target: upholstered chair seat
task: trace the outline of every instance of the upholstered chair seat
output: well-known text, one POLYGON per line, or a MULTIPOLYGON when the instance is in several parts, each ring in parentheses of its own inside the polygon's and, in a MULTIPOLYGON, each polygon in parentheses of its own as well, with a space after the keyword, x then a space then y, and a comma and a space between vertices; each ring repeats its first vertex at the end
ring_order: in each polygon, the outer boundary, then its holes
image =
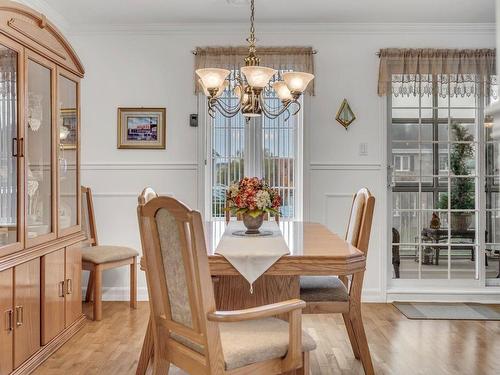
POLYGON ((120 246, 111 246, 99 245, 85 248, 81 248, 82 256, 83 261, 87 261, 96 264, 101 264, 123 260, 138 256, 138 252, 132 248, 120 246))
MULTIPOLYGON (((275 318, 263 319, 230 323, 220 323, 219 328, 226 370, 230 370, 273 359, 283 358, 286 354, 288 350, 289 338, 289 326, 288 322, 275 318)), ((185 338, 175 334, 171 334, 173 339, 187 346, 201 354, 205 351, 202 346, 192 342, 185 338)), ((316 343, 308 333, 304 331, 302 333, 302 351, 307 352, 316 349, 316 343)))
POLYGON ((328 302, 326 301, 344 302, 348 301, 349 297, 348 291, 345 285, 338 277, 332 276, 305 276, 300 278, 300 298, 307 302, 328 302))

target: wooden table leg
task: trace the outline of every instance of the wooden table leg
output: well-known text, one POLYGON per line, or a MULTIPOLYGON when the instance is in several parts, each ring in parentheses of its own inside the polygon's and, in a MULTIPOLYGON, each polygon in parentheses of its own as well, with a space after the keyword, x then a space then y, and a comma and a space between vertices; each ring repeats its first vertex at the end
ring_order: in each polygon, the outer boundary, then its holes
POLYGON ((154 344, 152 328, 152 321, 150 317, 149 319, 146 334, 144 338, 143 344, 136 371, 136 375, 145 375, 147 369, 151 358, 152 358, 154 350, 154 344))

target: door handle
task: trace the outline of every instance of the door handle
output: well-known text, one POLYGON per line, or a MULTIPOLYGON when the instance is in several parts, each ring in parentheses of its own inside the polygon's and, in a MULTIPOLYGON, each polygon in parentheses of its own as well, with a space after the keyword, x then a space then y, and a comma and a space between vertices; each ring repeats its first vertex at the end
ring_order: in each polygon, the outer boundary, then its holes
POLYGON ((65 281, 61 281, 60 283, 59 281, 59 297, 60 297, 64 298, 65 294, 65 281))
POLYGON ((67 279, 66 282, 66 294, 70 295, 71 294, 73 293, 72 280, 73 279, 67 279))
POLYGON ((395 186, 394 177, 394 168, 392 165, 388 165, 387 168, 387 186, 388 188, 392 188, 395 186))
POLYGON ((13 139, 12 137, 11 147, 12 145, 12 157, 18 157, 18 140, 15 136, 13 139))
POLYGON ((9 331, 13 331, 13 311, 14 310, 10 309, 6 311, 5 312, 6 326, 6 330, 9 331))
POLYGON ((15 307, 16 315, 16 325, 17 327, 21 327, 23 325, 24 321, 24 311, 23 306, 17 306, 15 307))

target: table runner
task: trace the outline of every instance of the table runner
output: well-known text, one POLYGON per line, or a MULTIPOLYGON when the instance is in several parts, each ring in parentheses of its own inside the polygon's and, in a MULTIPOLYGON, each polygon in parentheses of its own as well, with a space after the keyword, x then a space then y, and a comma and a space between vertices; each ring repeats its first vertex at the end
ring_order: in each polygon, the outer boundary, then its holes
POLYGON ((264 222, 261 228, 262 231, 271 231, 273 235, 260 237, 244 237, 231 234, 238 230, 246 229, 241 221, 232 221, 228 225, 216 249, 215 253, 224 256, 235 268, 250 284, 250 292, 253 293, 253 283, 278 260, 284 255, 290 254, 289 249, 276 222, 264 222))

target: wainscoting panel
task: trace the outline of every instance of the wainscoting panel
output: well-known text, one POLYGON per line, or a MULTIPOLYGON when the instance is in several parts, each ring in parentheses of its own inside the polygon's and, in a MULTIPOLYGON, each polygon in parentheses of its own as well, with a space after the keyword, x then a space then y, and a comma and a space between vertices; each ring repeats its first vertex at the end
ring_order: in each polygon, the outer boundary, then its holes
MULTIPOLYGON (((82 184, 92 188, 99 244, 104 245, 116 245, 132 247, 142 254, 137 218, 137 198, 144 187, 151 186, 161 195, 174 196, 195 209, 197 204, 197 165, 190 163, 170 164, 126 163, 82 164, 82 184)), ((110 300, 128 299, 129 281, 129 267, 118 268, 104 272, 103 282, 104 288, 103 298, 110 300)), ((139 271, 138 276, 139 298, 147 298, 146 284, 143 272, 139 271)), ((85 272, 82 283, 86 285, 89 273, 85 272)))
POLYGON ((376 198, 376 202, 364 284, 363 297, 364 301, 385 301, 385 263, 387 255, 384 232, 386 216, 384 183, 385 173, 379 164, 352 164, 312 163, 310 170, 310 191, 309 200, 311 221, 321 222, 334 232, 343 237, 346 231, 352 200, 354 193, 362 187, 367 187, 376 198))

